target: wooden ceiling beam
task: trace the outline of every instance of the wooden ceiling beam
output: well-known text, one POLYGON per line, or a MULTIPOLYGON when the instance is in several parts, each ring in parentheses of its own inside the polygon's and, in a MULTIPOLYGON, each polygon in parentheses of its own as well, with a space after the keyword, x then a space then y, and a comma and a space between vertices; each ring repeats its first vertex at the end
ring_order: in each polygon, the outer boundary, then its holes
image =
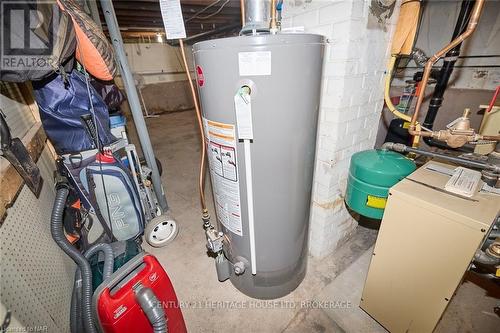
MULTIPOLYGON (((141 33, 148 31, 153 34, 160 32, 164 32, 164 27, 159 4, 159 0, 135 0, 131 1, 123 0, 113 0, 113 4, 117 17, 119 26, 128 32, 127 28, 139 28, 141 33)), ((199 15, 201 16, 190 20, 186 25, 186 30, 188 36, 218 28, 231 24, 240 22, 240 0, 230 0, 219 13, 206 19, 201 18, 212 14, 218 10, 225 0, 223 0, 199 15)), ((181 3, 184 19, 186 21, 215 0, 181 0, 181 3)), ((102 22, 105 22, 104 18, 101 13, 102 22)))
MULTIPOLYGON (((162 18, 161 13, 159 12, 147 12, 143 11, 125 10, 116 10, 116 14, 118 18, 123 17, 145 17, 152 18, 150 17, 158 18, 162 18)), ((214 16, 207 19, 199 18, 197 17, 189 21, 191 22, 194 21, 210 21, 223 19, 224 20, 229 20, 240 19, 239 15, 235 15, 223 13, 214 16)))

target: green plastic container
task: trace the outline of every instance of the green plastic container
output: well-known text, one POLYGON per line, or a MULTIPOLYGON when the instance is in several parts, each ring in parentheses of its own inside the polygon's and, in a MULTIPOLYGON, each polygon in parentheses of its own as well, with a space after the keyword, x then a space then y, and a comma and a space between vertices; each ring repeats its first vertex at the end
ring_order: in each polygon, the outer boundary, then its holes
POLYGON ((417 168, 413 161, 398 153, 387 150, 376 150, 374 149, 355 153, 351 158, 345 201, 350 208, 361 215, 371 218, 378 219, 382 219, 386 201, 388 196, 388 192, 391 187, 410 174, 417 168))

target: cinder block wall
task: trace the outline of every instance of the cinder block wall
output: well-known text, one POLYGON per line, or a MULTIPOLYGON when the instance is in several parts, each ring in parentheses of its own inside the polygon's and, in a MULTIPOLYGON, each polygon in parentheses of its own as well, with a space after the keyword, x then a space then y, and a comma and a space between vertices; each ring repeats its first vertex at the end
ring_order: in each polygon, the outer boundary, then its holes
POLYGON ((329 39, 325 54, 322 91, 314 184, 313 190, 309 249, 314 257, 323 257, 331 253, 351 235, 357 225, 345 207, 344 198, 350 158, 353 153, 374 147, 380 115, 383 105, 383 85, 384 73, 389 54, 389 46, 398 16, 398 3, 390 18, 381 24, 370 12, 370 0, 346 0, 342 1, 314 0, 289 0, 284 3, 283 28, 298 27, 303 26, 306 32, 322 34, 329 39))

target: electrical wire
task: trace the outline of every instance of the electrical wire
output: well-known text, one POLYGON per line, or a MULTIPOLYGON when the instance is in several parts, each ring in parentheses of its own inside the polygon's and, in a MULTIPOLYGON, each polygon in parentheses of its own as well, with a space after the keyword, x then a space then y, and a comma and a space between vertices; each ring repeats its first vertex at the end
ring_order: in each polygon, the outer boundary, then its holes
POLYGON ((218 3, 222 1, 223 0, 217 0, 213 2, 199 11, 197 12, 192 16, 185 20, 185 24, 186 23, 192 20, 197 17, 204 12, 218 3))
POLYGON ((199 187, 200 201, 202 209, 204 214, 208 213, 206 204, 204 191, 205 179, 205 170, 206 150, 205 135, 203 127, 203 122, 201 113, 197 97, 191 76, 188 65, 185 53, 183 40, 179 38, 179 44, 183 61, 185 72, 190 86, 191 94, 193 99, 200 133, 202 150, 201 148, 201 157, 199 175, 199 187))
POLYGON ((198 19, 202 20, 207 19, 216 15, 220 13, 225 6, 226 5, 230 2, 230 0, 226 0, 226 2, 221 5, 218 10, 213 13, 210 14, 203 17, 198 17, 198 19))
POLYGON ((498 86, 497 86, 494 94, 492 98, 486 111, 486 113, 488 113, 492 110, 495 103, 500 92, 500 85, 498 86))
MULTIPOLYGON (((454 68, 499 68, 500 66, 500 65, 455 65, 454 68)), ((405 69, 422 69, 422 67, 410 66, 401 66, 403 67, 398 67, 395 69, 399 72, 403 71, 405 69)), ((435 65, 431 67, 433 68, 431 69, 438 69, 442 67, 439 65, 435 65)))

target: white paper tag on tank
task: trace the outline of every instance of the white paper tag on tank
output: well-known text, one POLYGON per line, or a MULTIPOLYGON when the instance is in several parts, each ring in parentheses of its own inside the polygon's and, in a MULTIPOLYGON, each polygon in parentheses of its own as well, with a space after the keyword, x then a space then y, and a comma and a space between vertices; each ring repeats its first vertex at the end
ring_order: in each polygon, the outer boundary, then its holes
POLYGON ((238 133, 238 138, 242 140, 248 139, 249 140, 253 140, 253 127, 252 122, 251 99, 251 95, 247 93, 240 90, 234 97, 235 109, 237 125, 238 133))
POLYGON ((258 51, 254 52, 238 52, 239 70, 239 76, 260 76, 271 75, 271 51, 258 51))
POLYGON ((160 6, 162 17, 166 31, 167 39, 181 39, 186 38, 186 34, 184 22, 180 2, 180 0, 160 0, 160 6))
POLYGON ((207 154, 214 196, 217 218, 227 229, 239 236, 243 236, 241 213, 239 183, 239 173, 236 147, 237 143, 235 125, 231 124, 216 122, 203 118, 207 144, 207 154))

